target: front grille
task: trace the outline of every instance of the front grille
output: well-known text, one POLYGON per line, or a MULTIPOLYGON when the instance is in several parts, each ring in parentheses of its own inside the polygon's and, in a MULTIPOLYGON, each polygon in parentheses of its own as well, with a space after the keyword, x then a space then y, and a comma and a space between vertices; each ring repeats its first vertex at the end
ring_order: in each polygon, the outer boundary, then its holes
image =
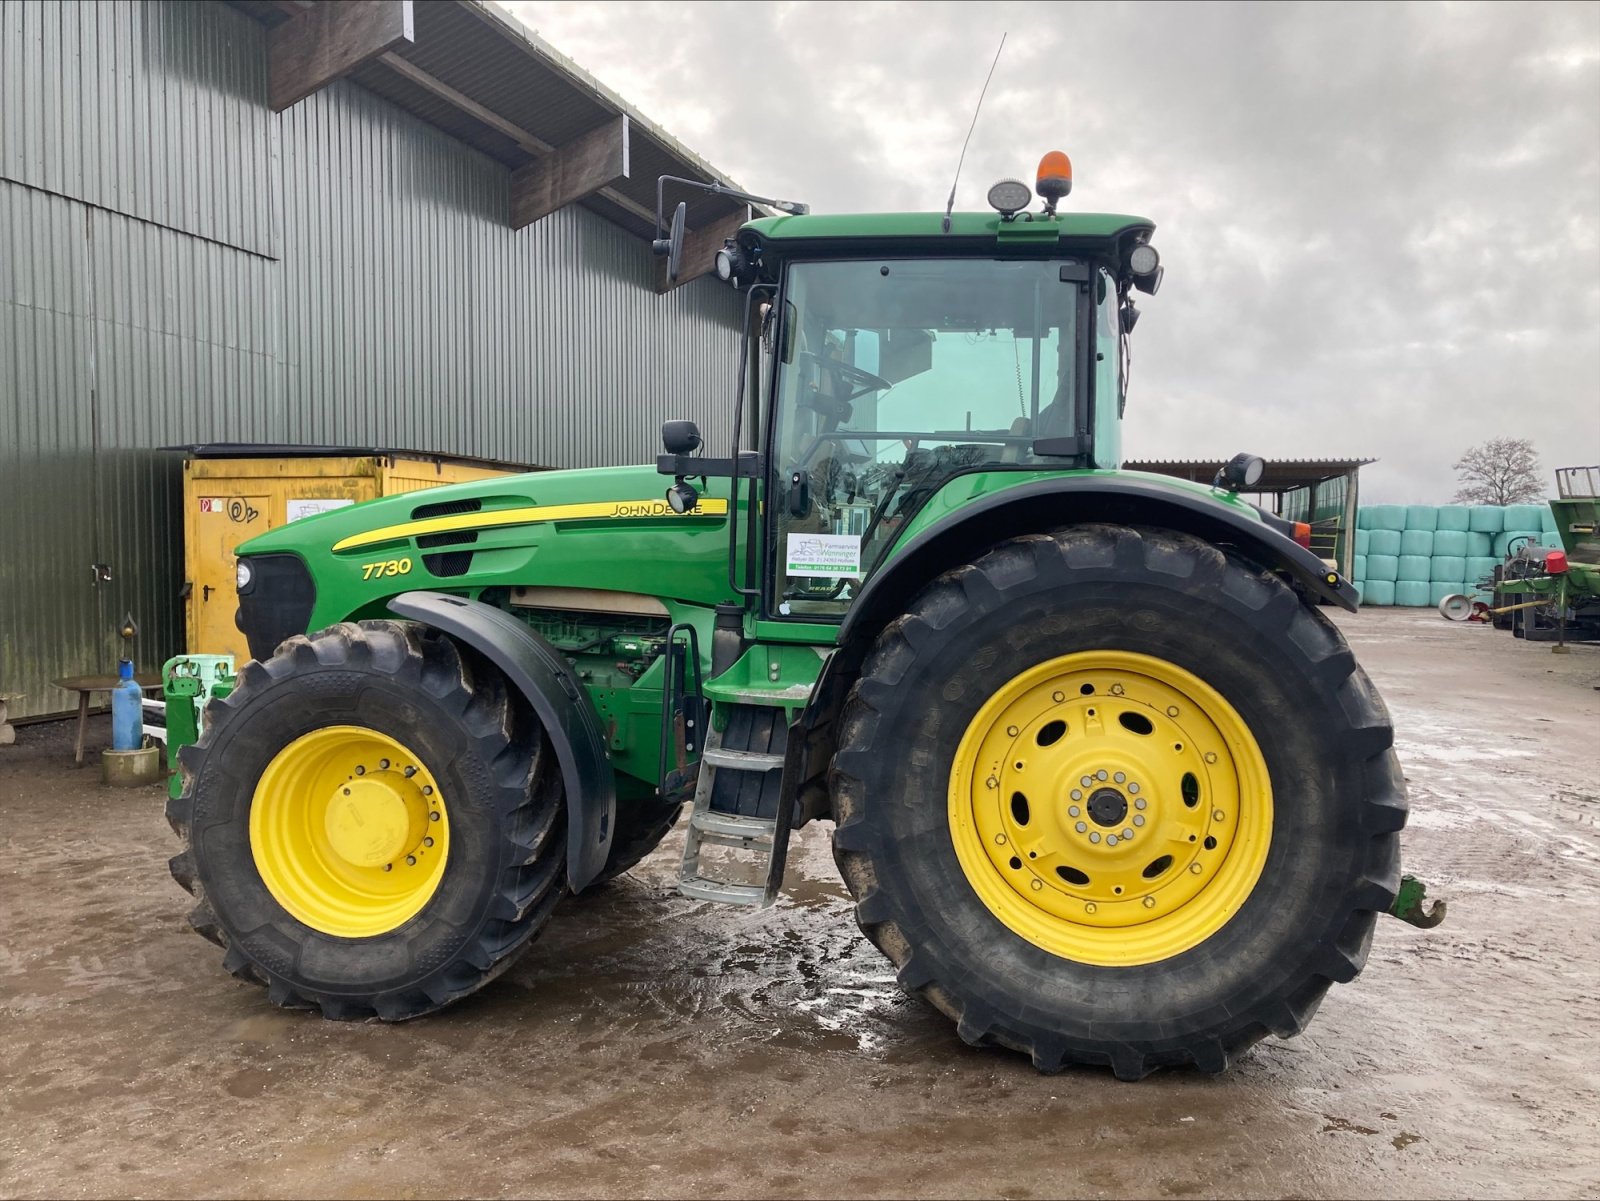
POLYGON ((436 577, 453 577, 466 574, 470 567, 472 559, 472 551, 452 551, 422 556, 422 561, 427 570, 436 577))
POLYGON ((280 643, 293 635, 306 633, 316 601, 316 587, 303 559, 291 554, 248 556, 254 575, 250 590, 240 595, 234 623, 245 636, 253 659, 268 659, 280 643))

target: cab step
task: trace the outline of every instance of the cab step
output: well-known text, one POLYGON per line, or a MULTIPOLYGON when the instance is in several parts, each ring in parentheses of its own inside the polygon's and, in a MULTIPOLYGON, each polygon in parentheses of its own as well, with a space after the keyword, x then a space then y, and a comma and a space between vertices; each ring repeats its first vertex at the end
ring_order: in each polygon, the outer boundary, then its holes
POLYGON ((772 903, 781 885, 789 835, 788 806, 781 804, 782 778, 788 734, 784 709, 761 706, 735 705, 721 731, 712 726, 703 749, 693 807, 687 827, 678 885, 679 892, 687 897, 728 904, 764 907, 772 903), (702 850, 708 845, 725 847, 751 856, 764 884, 717 880, 702 873, 702 850))

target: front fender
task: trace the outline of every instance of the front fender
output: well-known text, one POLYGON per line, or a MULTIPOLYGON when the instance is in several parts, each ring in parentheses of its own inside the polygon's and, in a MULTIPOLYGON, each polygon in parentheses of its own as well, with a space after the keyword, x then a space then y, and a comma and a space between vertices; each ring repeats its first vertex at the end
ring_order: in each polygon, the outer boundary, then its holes
POLYGON ((431 626, 468 645, 495 664, 533 707, 556 754, 565 789, 568 818, 567 876, 571 891, 579 892, 598 876, 608 859, 616 809, 615 776, 607 753, 603 722, 563 655, 529 627, 497 607, 462 597, 427 591, 411 591, 392 598, 387 605, 396 615, 431 626))
POLYGON ((1311 552, 1261 521, 1199 494, 1131 476, 1093 475, 1042 479, 993 492, 965 505, 917 534, 867 581, 843 621, 838 639, 847 659, 904 609, 921 586, 942 572, 971 561, 1005 538, 1051 530, 1072 524, 1101 521, 1159 527, 1184 532, 1233 549, 1268 569, 1282 571, 1309 593, 1353 612, 1357 607, 1357 590, 1311 552))

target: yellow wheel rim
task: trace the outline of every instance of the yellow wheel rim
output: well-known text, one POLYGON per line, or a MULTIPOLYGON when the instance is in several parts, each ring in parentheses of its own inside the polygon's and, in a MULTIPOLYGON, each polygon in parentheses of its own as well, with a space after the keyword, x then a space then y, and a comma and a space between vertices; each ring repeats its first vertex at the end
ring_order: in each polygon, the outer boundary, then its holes
POLYGON ((1104 966, 1143 965, 1176 956, 1217 933, 1237 911, 1257 884, 1271 842, 1272 800, 1267 765, 1247 724, 1219 693, 1193 674, 1165 660, 1130 652, 1094 651, 1055 658, 1019 674, 997 691, 974 717, 958 746, 949 785, 949 819, 955 850, 965 876, 983 903, 1008 928, 1038 947, 1070 960, 1104 966))
POLYGON ((449 817, 436 781, 419 758, 395 738, 363 726, 329 726, 302 736, 281 749, 263 772, 252 797, 249 840, 256 868, 270 893, 295 919, 325 934, 352 938, 371 937, 393 930, 417 914, 434 894, 443 875, 449 848, 449 817))

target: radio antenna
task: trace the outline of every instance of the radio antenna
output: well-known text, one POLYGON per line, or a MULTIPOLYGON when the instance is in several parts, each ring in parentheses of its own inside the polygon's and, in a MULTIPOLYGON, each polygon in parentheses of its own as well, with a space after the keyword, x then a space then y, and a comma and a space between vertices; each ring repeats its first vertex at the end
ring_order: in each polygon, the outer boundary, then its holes
POLYGON ((943 220, 942 233, 949 234, 951 226, 951 216, 964 157, 980 112, 982 103, 1005 42, 1007 34, 1003 32, 997 51, 979 97, 968 133, 964 141, 943 220))

